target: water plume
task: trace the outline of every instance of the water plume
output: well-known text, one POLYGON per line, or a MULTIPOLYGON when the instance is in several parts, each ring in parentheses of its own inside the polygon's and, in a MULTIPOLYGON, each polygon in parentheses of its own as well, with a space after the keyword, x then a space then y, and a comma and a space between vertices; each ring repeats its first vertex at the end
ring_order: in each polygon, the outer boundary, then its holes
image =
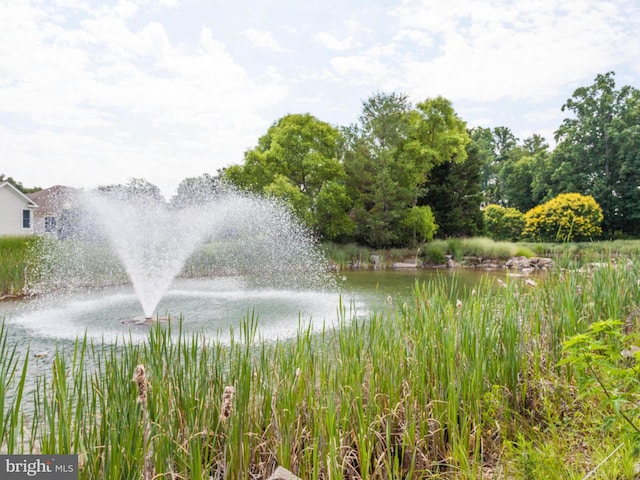
POLYGON ((81 192, 74 200, 75 210, 66 223, 63 237, 46 239, 38 256, 43 260, 38 277, 42 291, 78 288, 93 288, 130 282, 146 319, 153 318, 156 308, 176 277, 227 277, 237 275, 249 275, 253 283, 274 288, 302 289, 325 286, 331 281, 326 260, 320 252, 312 235, 285 206, 277 201, 239 192, 231 188, 218 186, 215 191, 184 194, 168 203, 158 195, 134 189, 120 188, 81 192))

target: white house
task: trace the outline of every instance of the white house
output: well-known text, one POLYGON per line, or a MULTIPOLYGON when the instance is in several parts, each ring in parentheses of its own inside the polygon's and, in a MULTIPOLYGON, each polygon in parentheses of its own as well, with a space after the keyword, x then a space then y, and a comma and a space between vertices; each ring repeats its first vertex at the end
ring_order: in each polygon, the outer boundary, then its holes
POLYGON ((5 181, 0 184, 0 236, 19 236, 30 235, 34 233, 34 210, 38 208, 37 204, 10 183, 5 181))

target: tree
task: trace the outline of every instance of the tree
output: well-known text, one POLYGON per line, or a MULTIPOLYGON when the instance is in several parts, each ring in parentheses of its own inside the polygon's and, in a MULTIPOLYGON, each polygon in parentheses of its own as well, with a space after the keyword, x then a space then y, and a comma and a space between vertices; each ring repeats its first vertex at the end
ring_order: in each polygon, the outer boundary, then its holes
POLYGON ((408 208, 413 205, 418 193, 418 186, 414 166, 407 155, 400 159, 403 147, 408 140, 411 107, 406 95, 394 93, 389 94, 377 93, 364 102, 358 123, 343 129, 345 142, 342 154, 346 175, 345 184, 353 205, 350 214, 355 224, 355 236, 356 240, 378 248, 399 245, 401 241, 400 222, 408 208))
POLYGON ((117 184, 97 187, 99 191, 120 197, 126 200, 134 197, 141 200, 145 200, 153 202, 164 202, 164 198, 161 193, 159 187, 142 178, 131 178, 127 184, 117 184))
POLYGON ((352 201, 347 192, 346 185, 337 181, 332 181, 324 184, 322 188, 316 197, 314 211, 314 221, 317 226, 317 230, 322 237, 328 240, 342 241, 350 239, 355 229, 355 224, 347 212, 352 208, 352 201))
POLYGON ((501 126, 493 129, 478 127, 471 131, 471 137, 477 144, 483 160, 481 170, 481 184, 484 195, 484 204, 494 203, 504 205, 505 201, 500 178, 500 172, 505 162, 511 154, 512 150, 516 148, 518 140, 514 135, 509 128, 501 126))
POLYGON ((310 226, 319 230, 323 229, 314 219, 314 211, 317 196, 328 182, 332 182, 345 176, 344 168, 338 159, 338 148, 342 141, 338 129, 308 114, 289 114, 276 121, 260 139, 256 147, 246 152, 244 164, 231 166, 222 171, 222 178, 239 188, 280 198, 288 202, 294 212, 310 226))
POLYGON ((547 142, 540 135, 535 135, 524 140, 522 144, 512 148, 502 159, 498 175, 498 181, 500 189, 501 204, 525 212, 542 202, 547 192, 542 188, 548 169, 548 160, 549 154, 547 142))
POLYGON ((401 221, 401 225, 405 228, 406 235, 412 239, 413 246, 417 245, 418 243, 432 240, 438 227, 431 209, 429 206, 414 206, 409 209, 404 217, 401 221))
POLYGON ((347 174, 346 183, 349 194, 353 200, 351 215, 356 225, 356 239, 377 247, 401 246, 406 241, 402 224, 412 207, 418 206, 422 194, 429 181, 429 175, 433 168, 446 162, 464 162, 467 156, 466 147, 470 141, 464 122, 458 118, 449 101, 441 97, 424 100, 413 109, 405 95, 378 93, 363 103, 363 112, 357 124, 344 129, 345 145, 343 159, 347 174))
MULTIPOLYGON (((445 164, 463 164, 467 158, 467 147, 471 141, 464 122, 456 114, 450 101, 441 97, 437 97, 420 102, 417 106, 417 115, 413 114, 412 127, 409 141, 404 148, 404 153, 412 164, 415 172, 415 181, 419 187, 419 196, 424 192, 425 188, 430 182, 430 176, 433 169, 445 164)), ((414 205, 418 203, 417 197, 414 205)))
POLYGON ((477 141, 472 141, 467 147, 467 159, 461 163, 447 162, 433 168, 429 174, 429 180, 425 186, 423 195, 419 199, 419 205, 430 205, 438 225, 438 237, 453 237, 472 236, 480 234, 483 229, 483 219, 481 208, 483 197, 480 188, 480 171, 483 156, 477 141))
POLYGON ((563 105, 562 110, 571 112, 573 116, 564 120, 555 135, 558 145, 553 156, 554 174, 552 178, 554 194, 575 191, 594 197, 604 212, 603 229, 610 234, 619 231, 626 233, 637 231, 637 221, 640 208, 640 195, 637 191, 638 175, 629 173, 638 171, 640 164, 637 152, 640 145, 637 134, 640 123, 640 96, 638 90, 627 85, 616 91, 613 72, 597 75, 592 85, 576 89, 572 97, 563 105))
POLYGON ((215 177, 206 173, 198 177, 190 177, 186 178, 178 185, 176 193, 171 199, 171 203, 173 207, 181 208, 207 202, 219 195, 221 190, 221 181, 219 177, 215 177))
POLYGON ((535 207, 525 214, 525 227, 522 233, 523 237, 539 241, 548 241, 563 242, 589 240, 599 237, 602 233, 601 225, 603 218, 603 211, 592 196, 585 196, 578 193, 567 193, 560 195, 541 205, 535 207))
POLYGON ((10 176, 7 177, 5 174, 0 174, 0 183, 7 182, 15 187, 23 193, 30 193, 37 192, 43 189, 39 187, 28 188, 23 186, 21 182, 15 180, 10 176))
POLYGON ((612 121, 611 140, 616 157, 616 161, 619 165, 618 176, 615 187, 616 213, 616 223, 614 227, 625 233, 636 236, 640 235, 640 90, 633 90, 621 115, 612 121))
POLYGON ((298 217, 308 225, 312 223, 309 199, 291 179, 281 174, 277 174, 271 183, 264 187, 263 192, 268 196, 282 200, 290 207, 292 211, 296 213, 298 217))

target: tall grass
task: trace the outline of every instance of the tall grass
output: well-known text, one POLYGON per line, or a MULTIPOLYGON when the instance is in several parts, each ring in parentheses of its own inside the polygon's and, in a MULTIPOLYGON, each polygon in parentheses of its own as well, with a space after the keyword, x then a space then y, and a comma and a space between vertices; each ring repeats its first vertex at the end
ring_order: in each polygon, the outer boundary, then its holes
POLYGON ((0 237, 0 299, 4 296, 9 296, 20 295, 24 293, 27 287, 27 277, 26 273, 29 263, 29 254, 30 248, 36 239, 36 237, 0 237))
POLYGON ((306 479, 491 478, 486 472, 501 469, 511 478, 527 478, 531 471, 541 478, 559 478, 558 468, 570 479, 586 474, 608 446, 611 433, 592 443, 577 438, 594 432, 584 419, 597 416, 591 405, 581 405, 573 400, 571 371, 558 367, 562 341, 600 318, 623 318, 636 307, 640 296, 637 267, 608 265, 592 271, 558 272, 540 280, 536 287, 520 278, 508 278, 503 287, 487 279, 461 300, 457 287, 440 280, 416 286, 412 300, 402 304, 391 303, 362 320, 348 304, 339 306, 339 325, 315 333, 302 320, 294 338, 267 343, 258 336, 258 315, 249 315, 227 345, 203 334, 183 334, 180 319, 151 328, 145 343, 102 344, 79 338, 70 352, 56 351, 49 369, 34 381, 25 377, 27 358, 17 359, 7 341, 0 342, 0 388, 12 393, 4 406, 1 449, 8 452, 80 453, 82 479, 140 478, 150 468, 144 464, 150 451, 154 478, 267 478, 279 464, 306 479), (149 387, 144 406, 132 377, 138 365, 144 365, 149 387), (575 456, 565 444, 576 441, 588 458, 575 456), (560 458, 560 448, 546 442, 550 437, 563 446, 567 456, 560 463, 547 460, 560 458), (31 396, 24 398, 25 384, 33 385, 31 396), (546 458, 537 454, 543 444, 548 449, 546 458))

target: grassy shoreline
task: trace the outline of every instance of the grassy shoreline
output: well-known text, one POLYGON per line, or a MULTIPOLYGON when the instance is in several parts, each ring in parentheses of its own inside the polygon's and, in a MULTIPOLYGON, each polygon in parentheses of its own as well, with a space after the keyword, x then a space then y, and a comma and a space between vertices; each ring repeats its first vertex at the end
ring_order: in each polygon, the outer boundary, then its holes
MULTIPOLYGON (((521 278, 508 278, 504 288, 487 281, 461 303, 445 283, 437 281, 417 286, 412 302, 392 304, 362 320, 354 320, 347 305, 340 308, 340 326, 315 334, 302 326, 293 339, 265 343, 256 335, 258 318, 247 318, 228 346, 201 335, 180 334, 180 321, 152 327, 146 343, 105 345, 79 339, 71 352, 57 352, 36 379, 26 379, 30 358, 13 355, 4 330, 0 335, 0 398, 4 398, 0 450, 11 453, 80 453, 82 479, 142 478, 145 473, 161 478, 267 478, 279 464, 305 479, 416 478, 583 478, 628 438, 619 422, 605 423, 611 412, 606 403, 582 395, 572 366, 561 364, 563 342, 599 320, 628 318, 638 307, 640 292, 638 266, 619 263, 592 270, 550 273, 535 286, 521 278), (140 388, 131 381, 137 365, 143 364, 150 384, 145 401, 139 403, 140 388)), ((594 478, 633 478, 636 459, 627 445, 603 462, 594 478)))
MULTIPOLYGON (((640 240, 624 240, 558 244, 498 242, 484 237, 437 240, 423 245, 418 249, 396 249, 376 250, 354 244, 340 245, 327 243, 320 245, 322 252, 338 269, 374 269, 372 255, 377 255, 380 260, 378 268, 391 268, 394 262, 402 262, 417 256, 421 264, 427 268, 444 265, 448 256, 452 258, 458 266, 464 266, 465 260, 470 257, 494 259, 499 266, 512 257, 523 256, 527 257, 542 256, 552 257, 560 267, 577 268, 587 263, 618 257, 640 256, 640 240)), ((66 263, 70 265, 75 263, 67 260, 68 255, 82 255, 92 262, 83 262, 79 268, 90 271, 90 275, 83 273, 79 278, 90 278, 93 283, 85 286, 92 287, 108 284, 127 284, 126 274, 113 254, 95 246, 74 244, 65 248, 66 243, 56 244, 45 238, 33 237, 0 237, 0 299, 13 298, 34 294, 39 277, 48 275, 46 264, 66 263), (48 252, 41 261, 42 251, 48 252)), ((188 261, 182 274, 194 276, 211 274, 209 253, 205 247, 188 261)), ((70 266, 62 269, 67 277, 48 279, 49 284, 64 285, 78 274, 70 266)))

